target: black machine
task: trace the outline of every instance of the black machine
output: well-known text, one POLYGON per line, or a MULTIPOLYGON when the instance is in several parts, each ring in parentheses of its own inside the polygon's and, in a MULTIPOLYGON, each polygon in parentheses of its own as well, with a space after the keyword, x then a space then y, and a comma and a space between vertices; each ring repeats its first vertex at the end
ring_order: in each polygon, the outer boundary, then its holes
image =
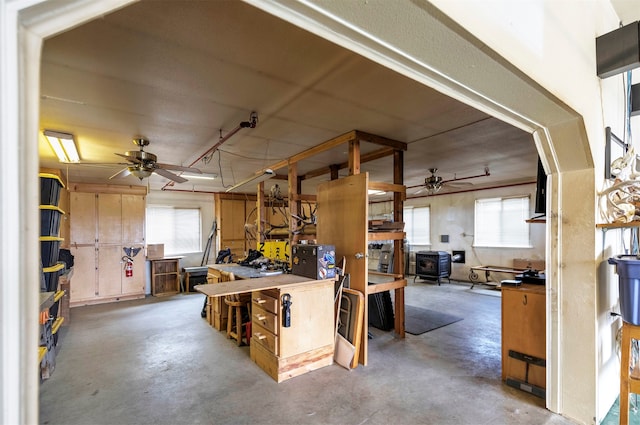
POLYGON ((300 244, 292 246, 292 274, 321 280, 326 279, 331 279, 336 276, 335 259, 335 246, 331 245, 321 245, 300 244))
POLYGON ((529 269, 520 274, 515 276, 515 278, 523 283, 533 284, 540 285, 545 285, 546 279, 545 274, 541 273, 536 270, 529 269))
POLYGON ((416 265, 415 276, 423 279, 436 280, 440 286, 440 279, 443 278, 450 280, 451 268, 451 256, 448 252, 442 251, 418 251, 416 254, 416 265))

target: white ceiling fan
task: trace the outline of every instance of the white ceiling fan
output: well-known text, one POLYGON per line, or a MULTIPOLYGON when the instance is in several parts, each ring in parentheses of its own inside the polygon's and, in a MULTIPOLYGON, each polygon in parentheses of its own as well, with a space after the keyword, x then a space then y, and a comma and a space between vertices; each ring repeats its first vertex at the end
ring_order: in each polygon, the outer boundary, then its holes
POLYGON ((149 140, 142 138, 137 138, 132 140, 134 144, 141 148, 136 151, 128 151, 123 154, 116 153, 116 155, 124 158, 129 162, 124 164, 127 167, 112 176, 111 175, 110 179, 125 177, 129 175, 133 175, 141 179, 151 176, 152 172, 178 183, 183 183, 189 180, 167 170, 179 171, 200 174, 200 170, 195 168, 157 162, 157 156, 152 153, 144 151, 144 147, 149 145, 149 140))
POLYGON ((421 188, 413 194, 419 194, 425 192, 425 191, 430 195, 434 194, 440 191, 445 185, 449 187, 461 188, 471 186, 474 184, 470 182, 461 182, 461 181, 475 178, 489 176, 490 174, 489 167, 484 167, 484 173, 465 177, 458 177, 454 174, 454 179, 445 180, 440 176, 436 175, 438 168, 430 168, 429 171, 431 175, 425 178, 424 184, 410 187, 408 189, 417 188, 421 188))

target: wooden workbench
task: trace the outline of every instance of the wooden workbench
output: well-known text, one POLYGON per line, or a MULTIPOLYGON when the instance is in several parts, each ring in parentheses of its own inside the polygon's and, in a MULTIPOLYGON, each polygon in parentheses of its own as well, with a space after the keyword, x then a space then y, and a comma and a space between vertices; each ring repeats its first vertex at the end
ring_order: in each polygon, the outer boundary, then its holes
POLYGON ((334 343, 334 279, 316 280, 305 277, 287 274, 202 285, 196 285, 193 289, 210 297, 222 297, 226 295, 251 292, 252 296, 251 310, 252 332, 250 347, 251 359, 274 379, 279 382, 331 364, 333 363, 334 343), (284 322, 284 307, 283 298, 290 298, 290 323, 288 327, 284 322))

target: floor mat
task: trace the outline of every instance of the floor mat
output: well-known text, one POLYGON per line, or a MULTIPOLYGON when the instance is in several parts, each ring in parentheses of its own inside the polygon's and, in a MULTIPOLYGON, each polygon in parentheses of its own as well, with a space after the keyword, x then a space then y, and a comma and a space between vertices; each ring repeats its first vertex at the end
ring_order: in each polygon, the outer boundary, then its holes
POLYGON ((433 310, 417 307, 409 305, 405 305, 405 331, 413 335, 419 335, 426 332, 443 327, 450 324, 463 320, 463 318, 445 313, 438 312, 433 310))

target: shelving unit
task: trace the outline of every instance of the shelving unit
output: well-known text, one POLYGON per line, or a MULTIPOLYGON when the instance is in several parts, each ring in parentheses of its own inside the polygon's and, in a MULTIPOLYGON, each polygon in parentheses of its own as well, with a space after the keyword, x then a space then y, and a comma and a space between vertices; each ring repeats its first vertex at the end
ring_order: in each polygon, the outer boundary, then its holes
POLYGON ((180 287, 179 264, 180 258, 178 257, 172 258, 154 259, 150 260, 151 264, 151 270, 152 296, 160 296, 173 295, 179 293, 180 287))
MULTIPOLYGON (((351 288, 363 293, 365 302, 359 363, 367 365, 368 305, 368 295, 394 289, 395 312, 394 319, 394 330, 401 338, 405 336, 404 323, 404 288, 407 282, 403 274, 369 273, 367 254, 369 241, 391 241, 393 245, 394 270, 404 272, 404 232, 368 232, 368 190, 377 190, 392 194, 393 223, 403 222, 403 204, 406 197, 403 174, 403 158, 408 144, 399 141, 357 130, 352 130, 291 157, 265 167, 261 171, 286 169, 288 174, 278 174, 275 178, 288 179, 288 199, 289 216, 300 215, 302 202, 312 201, 317 203, 316 244, 335 245, 337 262, 346 257, 346 272, 350 274, 351 288), (302 175, 298 175, 298 163, 336 148, 342 149, 348 144, 348 161, 308 171, 302 175), (361 173, 361 163, 378 160, 389 156, 393 158, 392 183, 370 182, 367 173, 361 173), (301 194, 302 181, 329 174, 331 180, 318 186, 316 195, 301 194), (361 155, 360 142, 376 144, 378 148, 361 155), (350 176, 341 178, 338 172, 347 168, 350 176)), ((290 244, 295 244, 307 236, 294 235, 295 221, 289 220, 290 244)), ((264 182, 258 184, 258 207, 264 206, 264 182)))

